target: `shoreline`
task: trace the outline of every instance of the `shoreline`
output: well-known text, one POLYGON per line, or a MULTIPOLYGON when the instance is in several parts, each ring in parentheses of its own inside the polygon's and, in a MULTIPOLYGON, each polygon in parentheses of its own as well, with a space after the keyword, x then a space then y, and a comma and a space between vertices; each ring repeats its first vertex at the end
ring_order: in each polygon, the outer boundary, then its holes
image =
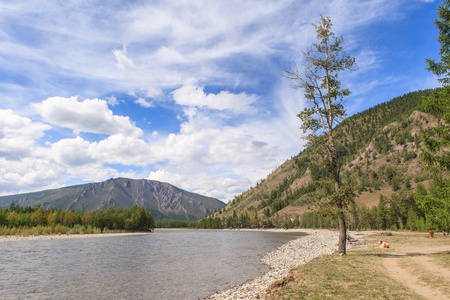
MULTIPOLYGON (((269 271, 261 276, 249 281, 236 285, 203 298, 206 299, 224 300, 241 299, 264 299, 266 294, 266 290, 275 282, 288 276, 291 269, 295 268, 308 262, 322 255, 328 255, 332 254, 338 250, 338 240, 339 232, 325 229, 268 229, 268 231, 287 232, 305 232, 307 235, 288 242, 275 250, 264 255, 261 261, 269 267, 269 271)), ((372 234, 372 231, 360 231, 354 232, 348 231, 347 235, 357 236, 359 237, 372 234)), ((353 249, 359 246, 348 243, 347 250, 353 249)))
POLYGON ((111 233, 89 234, 71 234, 49 235, 40 235, 36 236, 32 235, 28 236, 18 236, 14 235, 10 236, 0 236, 0 242, 27 241, 49 240, 70 239, 86 238, 109 237, 117 236, 138 235, 142 235, 151 234, 151 232, 128 232, 124 233, 111 233))

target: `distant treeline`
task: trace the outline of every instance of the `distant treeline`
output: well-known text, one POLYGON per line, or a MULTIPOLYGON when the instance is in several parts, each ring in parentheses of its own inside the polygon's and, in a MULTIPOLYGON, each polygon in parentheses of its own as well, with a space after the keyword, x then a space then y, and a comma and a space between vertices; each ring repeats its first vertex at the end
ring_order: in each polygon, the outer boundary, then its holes
POLYGON ((37 207, 22 207, 17 205, 13 202, 7 210, 0 207, 0 235, 30 235, 53 234, 84 233, 99 233, 107 231, 148 231, 154 228, 154 219, 152 214, 147 209, 137 206, 127 209, 116 207, 109 207, 105 210, 101 210, 81 213, 72 210, 66 211, 53 209, 45 210, 41 206, 37 207))

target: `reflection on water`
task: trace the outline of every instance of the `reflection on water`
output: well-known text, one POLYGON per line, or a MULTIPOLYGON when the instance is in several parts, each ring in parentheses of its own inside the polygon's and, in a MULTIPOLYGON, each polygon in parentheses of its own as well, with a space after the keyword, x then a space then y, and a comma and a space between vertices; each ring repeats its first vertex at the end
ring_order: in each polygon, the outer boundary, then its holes
POLYGON ((0 243, 0 299, 28 298, 75 299, 192 299, 201 298, 232 285, 257 277, 266 271, 266 267, 258 261, 261 256, 291 239, 299 237, 300 233, 283 233, 250 231, 182 230, 158 230, 153 234, 145 235, 53 240, 8 242, 0 243))

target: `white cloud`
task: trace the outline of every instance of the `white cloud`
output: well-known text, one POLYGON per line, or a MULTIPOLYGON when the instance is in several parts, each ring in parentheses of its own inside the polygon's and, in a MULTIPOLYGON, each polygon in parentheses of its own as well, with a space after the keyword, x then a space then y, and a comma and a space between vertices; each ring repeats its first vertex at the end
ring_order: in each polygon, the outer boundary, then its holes
POLYGON ((110 96, 112 97, 108 97, 106 98, 109 105, 114 106, 118 105, 120 102, 124 102, 119 100, 114 96, 110 96))
POLYGON ((7 159, 19 159, 23 156, 27 156, 31 152, 35 142, 41 138, 47 130, 51 128, 50 126, 39 122, 32 122, 31 119, 17 115, 11 109, 4 110, 0 109, 0 156, 1 156, 7 159))
POLYGON ((90 155, 98 161, 105 163, 142 166, 145 166, 149 164, 154 163, 157 156, 153 154, 153 152, 149 144, 135 136, 132 136, 120 134, 110 135, 108 138, 94 143, 90 146, 90 155))
MULTIPOLYGON (((188 120, 181 124, 181 131, 177 134, 171 134, 150 145, 151 153, 157 153, 156 161, 164 161, 164 166, 150 173, 149 178, 156 180, 163 180, 189 190, 193 188, 196 192, 225 200, 229 200, 272 171, 289 156, 291 150, 294 154, 299 150, 298 127, 298 122, 285 122, 277 122, 273 116, 267 117, 264 121, 254 118, 233 126, 226 126, 223 120, 211 118, 204 112, 193 109, 186 109, 188 120), (292 138, 287 146, 285 142, 292 138)), ((293 107, 286 106, 286 110, 293 107)))
POLYGON ((122 70, 133 74, 136 72, 136 68, 132 60, 133 59, 128 58, 126 54, 126 45, 123 45, 123 49, 121 50, 116 50, 118 49, 113 50, 113 53, 117 61, 117 67, 122 70))
POLYGON ((154 104, 151 102, 150 102, 143 98, 139 98, 134 102, 136 103, 143 107, 147 108, 154 107, 154 104))
MULTIPOLYGON (((280 159, 278 151, 265 140, 273 138, 272 133, 259 140, 258 130, 267 131, 267 128, 254 121, 234 127, 224 125, 223 120, 212 119, 207 115, 194 109, 187 109, 188 119, 182 126, 180 133, 160 137, 156 132, 152 138, 160 138, 150 143, 135 136, 115 134, 97 142, 89 142, 80 137, 62 139, 53 143, 48 142, 48 148, 33 146, 32 139, 28 146, 32 145, 26 156, 8 164, 4 159, 0 161, 1 175, 0 186, 4 189, 13 182, 16 188, 24 187, 23 191, 32 190, 34 186, 57 187, 55 182, 75 177, 84 180, 101 180, 122 174, 133 177, 134 172, 121 172, 104 166, 107 164, 117 164, 144 167, 166 161, 167 170, 160 169, 149 177, 153 179, 166 180, 173 184, 198 193, 226 200, 232 199, 235 195, 272 170, 280 159)), ((7 110, 3 120, 18 129, 24 129, 22 135, 40 137, 43 131, 51 128, 47 125, 33 122, 26 118, 15 115, 7 110), (10 118, 5 116, 13 114, 10 118)))
POLYGON ((142 89, 146 90, 147 97, 154 97, 158 96, 162 94, 161 88, 155 84, 159 81, 150 73, 149 75, 148 70, 138 68, 134 63, 132 59, 127 56, 126 46, 124 45, 122 50, 113 49, 113 53, 117 61, 117 67, 123 72, 124 76, 124 80, 128 81, 130 80, 135 82, 131 85, 138 89, 142 89))
POLYGON ((91 144, 80 137, 69 139, 62 139, 57 142, 52 144, 49 153, 48 160, 53 160, 59 164, 63 166, 71 167, 84 165, 89 164, 94 162, 92 157, 90 151, 91 144))
POLYGON ((89 99, 79 102, 76 97, 65 98, 61 97, 51 97, 41 102, 32 104, 32 107, 42 116, 43 120, 51 124, 58 126, 72 129, 75 133, 84 132, 106 134, 124 134, 132 136, 140 136, 144 133, 133 124, 128 116, 117 116, 109 109, 106 101, 98 99, 89 99))
POLYGON ((23 158, 19 160, 10 161, 3 158, 0 158, 0 188, 3 193, 12 192, 16 192, 19 190, 24 190, 29 191, 37 187, 41 188, 50 186, 57 187, 61 178, 60 176, 62 169, 49 160, 30 157, 23 158))
POLYGON ((191 191, 199 194, 224 200, 232 200, 232 197, 247 188, 251 185, 251 181, 247 179, 232 179, 234 178, 220 176, 214 177, 205 173, 196 173, 192 175, 177 172, 173 173, 164 169, 160 169, 151 172, 147 178, 147 179, 170 183, 171 184, 187 190, 191 190, 193 186, 198 187, 191 191))
POLYGON ((252 104, 258 100, 258 97, 254 95, 247 95, 246 93, 234 94, 227 91, 222 91, 217 94, 212 93, 208 94, 204 93, 203 87, 199 87, 195 79, 191 78, 186 81, 182 87, 172 92, 172 95, 177 104, 191 106, 202 107, 206 107, 210 109, 225 110, 229 110, 241 113, 247 113, 252 111, 252 104))

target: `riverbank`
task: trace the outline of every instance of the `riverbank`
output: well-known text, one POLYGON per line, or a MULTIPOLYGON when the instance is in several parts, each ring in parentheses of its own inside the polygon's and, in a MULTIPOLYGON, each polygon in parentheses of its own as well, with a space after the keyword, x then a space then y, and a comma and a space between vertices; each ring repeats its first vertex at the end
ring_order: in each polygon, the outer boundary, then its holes
POLYGON ((150 234, 150 232, 129 232, 125 233, 113 233, 91 234, 72 234, 50 235, 42 235, 32 236, 34 235, 26 236, 14 236, 16 235, 8 236, 0 236, 0 242, 23 241, 49 240, 66 239, 88 238, 103 237, 123 236, 126 235, 143 235, 150 234))
MULTIPOLYGON (((280 229, 276 229, 272 231, 287 232, 306 232, 308 235, 289 242, 281 246, 277 249, 265 255, 261 260, 271 269, 262 276, 247 282, 216 293, 204 299, 226 300, 231 299, 260 299, 264 298, 265 292, 270 285, 279 280, 288 276, 291 269, 304 264, 322 255, 328 255, 337 251, 338 237, 339 233, 337 231, 325 230, 301 229, 291 229, 287 231, 280 229)), ((374 232, 348 232, 348 235, 357 238, 364 235, 372 234, 374 232)), ((354 244, 348 243, 347 248, 349 250, 357 246, 364 246, 360 244, 354 244)))
POLYGON ((431 239, 428 232, 395 231, 387 235, 380 231, 374 231, 371 235, 357 238, 364 244, 348 251, 346 256, 332 255, 324 255, 305 264, 291 270, 286 278, 273 284, 266 292, 263 299, 323 299, 327 298, 342 299, 450 299, 450 237, 437 233, 431 239), (390 248, 380 248, 379 243, 380 239, 388 244, 390 248))

